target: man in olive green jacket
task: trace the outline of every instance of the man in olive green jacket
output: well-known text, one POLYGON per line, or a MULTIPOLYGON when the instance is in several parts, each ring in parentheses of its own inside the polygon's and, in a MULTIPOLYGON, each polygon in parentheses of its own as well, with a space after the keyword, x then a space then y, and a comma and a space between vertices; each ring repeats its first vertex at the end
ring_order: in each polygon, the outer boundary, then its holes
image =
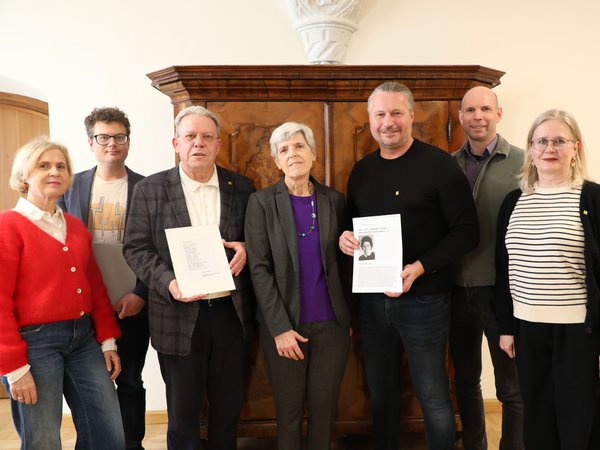
POLYGON ((467 91, 462 101, 458 117, 469 140, 453 155, 470 183, 477 209, 480 228, 480 244, 454 265, 451 307, 450 344, 455 370, 455 381, 462 424, 463 445, 466 450, 487 450, 484 409, 480 382, 482 368, 481 349, 483 332, 487 339, 494 369, 497 395, 503 406, 501 449, 523 449, 522 432, 523 409, 515 363, 499 347, 498 325, 492 310, 495 279, 495 253, 496 223, 499 208, 507 193, 517 188, 517 176, 523 164, 525 152, 511 145, 496 132, 496 126, 503 116, 496 95, 486 87, 479 86, 467 91))

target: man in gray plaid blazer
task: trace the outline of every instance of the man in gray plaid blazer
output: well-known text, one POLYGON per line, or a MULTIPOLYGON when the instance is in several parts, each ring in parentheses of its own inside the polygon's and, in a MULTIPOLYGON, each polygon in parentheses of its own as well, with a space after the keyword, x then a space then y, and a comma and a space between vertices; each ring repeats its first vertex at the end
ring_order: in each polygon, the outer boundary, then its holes
POLYGON ((232 450, 236 448, 236 427, 244 396, 244 385, 247 366, 247 342, 251 337, 254 299, 246 263, 244 239, 244 220, 248 197, 255 189, 250 179, 214 165, 220 146, 220 122, 215 114, 201 106, 192 106, 180 112, 175 119, 174 149, 181 161, 177 167, 149 176, 135 186, 124 241, 124 256, 136 274, 149 288, 149 318, 151 343, 157 351, 162 375, 166 385, 168 417, 167 445, 170 450, 200 450, 200 414, 205 397, 208 401, 208 450, 232 450), (199 292, 184 298, 176 280, 164 229, 218 223, 234 279, 236 290, 214 293, 199 292))

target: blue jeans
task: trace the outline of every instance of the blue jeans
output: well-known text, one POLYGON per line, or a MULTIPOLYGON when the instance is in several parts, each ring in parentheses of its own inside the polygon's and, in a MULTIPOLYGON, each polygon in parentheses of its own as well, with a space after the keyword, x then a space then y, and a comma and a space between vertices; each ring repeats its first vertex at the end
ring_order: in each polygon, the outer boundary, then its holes
POLYGON ((456 391, 462 424, 463 447, 467 450, 484 450, 488 448, 487 443, 484 408, 480 381, 482 370, 482 337, 485 332, 494 369, 496 392, 497 398, 502 402, 502 432, 499 450, 523 450, 523 404, 521 396, 515 360, 510 358, 499 346, 499 326, 492 310, 494 298, 494 286, 465 287, 453 286, 451 293, 451 311, 450 346, 454 363, 456 391))
POLYGON ((449 386, 445 360, 449 323, 448 295, 442 294, 415 296, 406 294, 394 299, 381 294, 362 294, 359 306, 359 320, 366 372, 371 396, 373 423, 373 450, 397 450, 398 445, 400 410, 400 384, 402 355, 406 352, 416 395, 423 411, 428 447, 433 450, 449 450, 454 448, 455 440, 454 412, 449 393, 449 386))
MULTIPOLYGON (((34 405, 27 405, 11 400, 11 407, 14 424, 21 439, 21 449, 48 450, 56 450, 61 448, 60 431, 62 416, 62 402, 63 394, 71 410, 77 433, 76 450, 121 450, 125 448, 125 442, 116 391, 107 371, 102 353, 89 317, 85 316, 80 319, 63 321, 23 327, 20 331, 22 338, 27 342, 27 355, 38 396, 38 402, 34 405)), ((3 384, 8 388, 6 377, 2 377, 3 384)))

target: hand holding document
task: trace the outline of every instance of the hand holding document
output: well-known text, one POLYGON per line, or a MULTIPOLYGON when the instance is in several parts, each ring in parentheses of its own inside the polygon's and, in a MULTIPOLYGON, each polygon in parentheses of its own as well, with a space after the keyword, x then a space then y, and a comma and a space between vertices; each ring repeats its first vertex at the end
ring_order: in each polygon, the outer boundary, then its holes
POLYGON ((359 249, 354 252, 354 270, 352 292, 359 293, 402 292, 402 279, 400 275, 402 271, 402 244, 401 221, 399 214, 353 218, 354 237, 359 241, 359 249))
POLYGON ((177 282, 183 297, 191 297, 196 295, 235 290, 235 286, 217 224, 199 226, 175 228, 165 230, 177 282))

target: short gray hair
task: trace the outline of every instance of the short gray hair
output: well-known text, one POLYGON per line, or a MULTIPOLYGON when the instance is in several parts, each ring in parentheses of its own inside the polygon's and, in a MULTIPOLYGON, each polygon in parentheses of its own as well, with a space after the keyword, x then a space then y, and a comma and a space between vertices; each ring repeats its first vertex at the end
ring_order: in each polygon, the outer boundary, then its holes
POLYGON ((302 133, 311 150, 316 151, 316 145, 313 132, 307 125, 295 122, 286 122, 276 128, 272 133, 269 141, 271 150, 271 156, 276 159, 277 155, 277 148, 280 143, 289 139, 294 135, 298 133, 302 133))
POLYGON ((379 92, 394 93, 401 93, 405 95, 408 103, 408 107, 410 111, 414 111, 415 105, 414 97, 410 89, 406 86, 398 82, 393 81, 389 81, 383 83, 376 87, 369 97, 368 100, 368 112, 371 113, 371 107, 372 99, 373 95, 379 92))
POLYGON ((29 189, 28 183, 26 181, 32 171, 34 170, 37 163, 42 154, 48 150, 57 149, 63 153, 67 167, 69 178, 68 183, 70 184, 72 180, 72 165, 67 148, 63 145, 50 140, 47 136, 39 136, 18 149, 14 157, 9 184, 12 189, 22 194, 27 194, 29 189))
POLYGON ((194 105, 184 109, 178 113, 176 117, 174 122, 175 126, 175 136, 179 136, 179 130, 180 124, 183 118, 189 115, 196 115, 200 116, 209 117, 215 123, 217 130, 217 138, 221 132, 221 125, 220 120, 217 115, 213 112, 201 106, 194 105))

